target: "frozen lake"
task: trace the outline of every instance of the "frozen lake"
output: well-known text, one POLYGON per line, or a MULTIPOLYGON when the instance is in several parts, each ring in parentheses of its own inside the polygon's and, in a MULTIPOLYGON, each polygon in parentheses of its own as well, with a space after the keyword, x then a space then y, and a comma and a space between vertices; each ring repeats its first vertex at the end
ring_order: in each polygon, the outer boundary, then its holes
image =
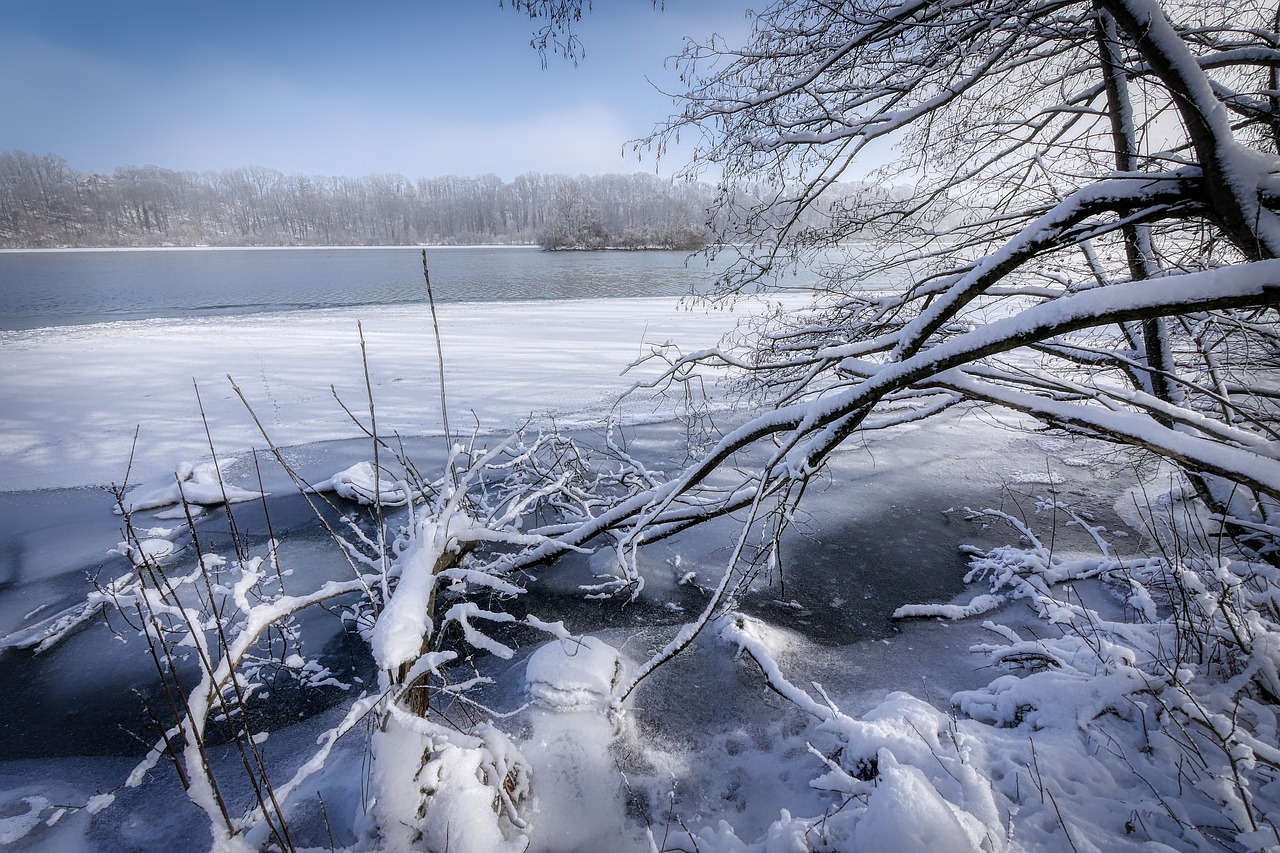
MULTIPOLYGON (((22 642, 44 619, 78 611, 95 585, 131 573, 129 560, 111 550, 123 539, 108 483, 171 483, 175 472, 208 459, 212 442, 232 485, 269 493, 265 499, 235 505, 235 526, 248 552, 260 555, 271 532, 283 540, 279 558, 292 583, 309 588, 351 570, 283 472, 260 453, 262 481, 253 460, 266 443, 228 377, 297 470, 314 483, 371 456, 369 442, 333 397, 364 417, 372 391, 383 437, 398 433, 416 466, 438 472, 445 447, 431 315, 415 296, 382 304, 345 304, 360 288, 311 303, 297 294, 253 303, 196 287, 187 303, 135 305, 120 281, 106 290, 123 303, 13 319, 0 337, 0 657, 0 832, 24 833, 15 849, 124 850, 199 849, 208 836, 167 763, 155 767, 137 790, 119 786, 157 732, 151 713, 167 704, 148 647, 122 613, 94 616, 58 644, 37 654, 22 642), (50 803, 73 804, 61 824, 35 827, 23 814, 49 819, 50 803), (97 817, 76 806, 110 791, 120 799, 97 817)), ((958 409, 943 417, 852 441, 812 485, 784 545, 781 572, 764 572, 740 591, 734 610, 767 626, 781 664, 801 683, 821 682, 851 714, 873 709, 893 690, 908 689, 935 703, 991 677, 968 663, 966 650, 984 637, 979 624, 894 623, 889 616, 900 604, 950 601, 962 590, 963 544, 1001 545, 1009 533, 972 522, 964 507, 1000 506, 1020 513, 1049 489, 1117 524, 1108 508, 1129 473, 1122 460, 1086 451, 1069 439, 1004 429, 981 410, 958 409)), ((772 306, 745 299, 726 311, 680 303, 675 294, 635 296, 629 280, 693 275, 673 253, 545 255, 528 249, 435 251, 431 271, 438 293, 454 285, 445 260, 490 257, 507 295, 499 301, 441 300, 439 317, 452 431, 485 442, 519 428, 555 425, 590 444, 606 418, 621 420, 628 451, 654 471, 673 473, 686 459, 685 398, 629 388, 658 376, 661 361, 635 362, 674 342, 685 352, 716 345, 744 319, 772 306), (598 272, 609 295, 548 298, 547 271, 559 267, 580 286, 598 272)), ((782 809, 818 814, 828 804, 810 785, 809 731, 761 685, 759 673, 710 632, 638 690, 619 742, 630 793, 610 832, 626 837, 649 805, 670 802, 709 825, 726 816, 747 837, 763 833, 782 809)), ((636 602, 583 599, 609 551, 570 555, 529 575, 519 608, 607 642, 633 663, 646 659, 707 603, 735 539, 737 521, 722 519, 643 549, 639 566, 646 585, 636 602)), ((253 724, 270 738, 271 760, 295 762, 373 676, 368 648, 331 614, 319 609, 300 626, 306 647, 353 689, 275 687, 253 724)), ((235 265, 261 258, 263 270, 290 259, 328 272, 360 250, 50 253, 38 258, 145 265, 152 260, 235 265)), ((523 662, 543 638, 502 634, 517 653, 510 662, 479 654, 475 670, 493 681, 482 698, 495 710, 517 714, 527 699, 523 662)), ((191 567, 198 551, 186 522, 145 510, 133 522, 173 545, 166 566, 191 567)), ((340 845, 354 844, 362 774, 336 772, 324 791, 325 802, 348 806, 334 823, 340 845)), ((233 554, 227 517, 218 509, 193 524, 203 553, 233 554)), ((302 813, 296 826, 308 846, 324 850, 329 817, 302 813)), ((405 287, 417 286, 417 250, 377 250, 365 259, 407 265, 405 287)), ((537 726, 525 732, 519 715, 509 723, 547 773, 565 756, 542 755, 537 726)), ((713 383, 709 410, 723 428, 746 415, 713 383)), ((334 767, 363 766, 361 735, 354 732, 341 743, 334 767)), ((214 762, 235 773, 234 750, 210 733, 214 762)), ((802 297, 792 293, 780 301, 794 310, 802 297)), ((560 849, 545 837, 535 850, 560 849)))
MULTIPOLYGON (((958 546, 975 540, 975 528, 962 522, 962 508, 999 500, 1011 474, 1023 478, 1025 491, 1043 490, 1049 465, 1061 490, 1078 501, 1093 501, 1114 487, 1115 470, 1101 463, 1089 468, 1068 468, 1060 461, 1076 452, 1068 441, 1054 447, 1026 436, 993 433, 989 425, 973 419, 950 419, 929 431, 907 431, 837 455, 832 462, 834 478, 810 495, 802 524, 789 538, 782 578, 762 576, 741 602, 741 611, 790 628, 804 639, 806 661, 824 671, 823 682, 846 689, 852 678, 879 681, 890 676, 867 656, 913 655, 908 647, 869 647, 865 644, 899 636, 901 628, 888 618, 898 605, 945 600, 961 592, 965 562, 958 546), (959 465, 953 447, 968 448, 959 465)), ((0 679, 10 687, 0 694, 0 758, 133 754, 152 728, 136 696, 161 702, 147 648, 116 618, 99 620, 40 656, 0 648, 0 679)), ((107 552, 122 536, 106 490, 82 488, 0 493, 0 537, 7 549, 0 557, 0 637, 75 606, 91 588, 91 578, 104 583, 128 571, 127 559, 107 552)), ((694 571, 708 583, 715 577, 737 527, 722 520, 645 549, 646 590, 635 603, 583 601, 580 585, 593 582, 588 559, 570 555, 543 571, 522 602, 533 612, 563 620, 576 631, 626 637, 674 629, 703 605, 705 589, 675 583, 681 572, 694 571)), ((270 528, 282 539, 281 564, 311 579, 344 577, 347 563, 315 519, 311 508, 272 461, 262 460, 268 500, 235 505, 236 528, 253 553, 261 552, 270 528)), ((349 440, 290 448, 290 460, 306 478, 314 482, 369 455, 366 441, 349 440)), ((369 677, 367 659, 333 620, 321 618, 312 627, 311 639, 335 668, 369 677)), ((659 468, 679 453, 682 437, 673 424, 655 424, 628 432, 631 449, 659 468)), ((231 551, 226 517, 218 510, 196 523, 204 550, 217 553, 231 551)), ((440 461, 439 440, 421 438, 407 444, 411 456, 427 471, 440 461)), ((283 704, 290 714, 312 711, 345 697, 333 690, 283 704)), ((232 483, 257 488, 253 467, 240 463, 228 472, 232 483)), ((177 565, 195 558, 189 535, 179 534, 177 565)), ((930 672, 940 696, 957 686, 944 679, 968 674, 930 672)), ((175 526, 151 513, 137 513, 136 526, 175 526)))

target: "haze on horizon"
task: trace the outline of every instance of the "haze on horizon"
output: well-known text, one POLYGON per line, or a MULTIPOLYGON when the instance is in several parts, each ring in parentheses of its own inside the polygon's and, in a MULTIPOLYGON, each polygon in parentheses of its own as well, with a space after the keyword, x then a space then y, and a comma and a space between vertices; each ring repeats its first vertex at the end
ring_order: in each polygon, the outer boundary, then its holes
MULTIPOLYGON (((149 165, 198 172, 256 166, 309 175, 403 174, 412 177, 495 174, 507 180, 528 171, 582 175, 655 170, 654 158, 623 151, 628 141, 645 135, 675 107, 655 86, 674 92, 680 84, 666 58, 678 53, 685 37, 740 36, 748 29, 745 0, 669 0, 660 11, 644 0, 598 0, 577 28, 587 53, 577 66, 552 55, 545 68, 529 42, 535 23, 493 0, 463 3, 440 0, 382 0, 358 6, 333 0, 260 4, 237 0, 200 8, 154 0, 99 5, 88 0, 49 0, 40 4, 0 1, 0 102, 0 149, 58 155, 79 170, 109 172, 118 165, 149 165)), ((661 173, 670 175, 685 161, 688 152, 674 149, 663 161, 661 173)))

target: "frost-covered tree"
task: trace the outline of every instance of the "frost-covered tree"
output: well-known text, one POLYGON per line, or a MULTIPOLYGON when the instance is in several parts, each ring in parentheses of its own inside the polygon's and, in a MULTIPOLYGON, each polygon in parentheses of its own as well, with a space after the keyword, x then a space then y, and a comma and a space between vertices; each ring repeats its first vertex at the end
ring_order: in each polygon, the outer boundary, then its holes
POLYGON ((743 247, 722 287, 733 292, 791 263, 823 263, 827 288, 813 310, 767 331, 749 363, 723 353, 700 353, 679 361, 674 376, 696 362, 720 361, 751 370, 766 389, 768 413, 726 437, 723 445, 687 472, 675 492, 686 493, 737 448, 769 436, 780 443, 772 464, 742 485, 753 493, 796 486, 853 431, 873 424, 880 404, 910 398, 926 413, 969 398, 1020 409, 1047 421, 1149 448, 1187 467, 1273 497, 1280 483, 1270 448, 1274 426, 1266 376, 1274 352, 1277 293, 1276 142, 1271 84, 1277 59, 1273 13, 1253 6, 1102 0, 1096 3, 778 3, 757 17, 749 45, 736 51, 717 42, 690 45, 682 59, 690 87, 683 111, 651 140, 659 144, 680 132, 703 132, 695 165, 723 170, 718 207, 739 212, 720 233, 721 243, 743 247), (908 193, 847 195, 814 224, 800 220, 848 177, 861 174, 867 160, 880 181, 914 187, 908 193), (847 264, 832 248, 859 243, 847 264), (758 189, 748 205, 737 190, 748 181, 758 189))
MULTIPOLYGON (((612 507, 558 539, 566 547, 611 530, 622 554, 646 541, 743 507, 784 509, 770 517, 778 528, 828 455, 859 432, 924 418, 961 403, 976 402, 1021 411, 1049 425, 1153 452, 1185 470, 1198 496, 1236 533, 1252 532, 1255 551, 1272 560, 1280 468, 1276 455, 1276 308, 1280 301, 1276 67, 1280 60, 1275 12, 1257 5, 1131 0, 1016 2, 836 2, 785 0, 757 14, 746 46, 690 42, 680 60, 683 110, 646 142, 659 148, 681 134, 701 139, 691 170, 716 169, 722 176, 714 214, 723 251, 737 253, 721 289, 728 296, 801 262, 822 268, 825 286, 810 310, 786 315, 754 335, 751 355, 719 349, 674 357, 666 379, 677 382, 709 364, 745 372, 754 382, 760 414, 723 436, 708 452, 667 483, 612 507), (744 471, 731 465, 748 448, 766 448, 765 462, 744 471), (847 193, 843 187, 853 180, 894 186, 894 191, 847 193)), ((618 584, 638 582, 623 559, 618 584)), ((571 26, 573 15, 551 16, 552 25, 571 26)))
MULTIPOLYGON (((1051 708, 1091 679, 1130 680, 1072 721, 1086 743, 1104 743, 1107 716, 1130 719, 1133 746, 1154 757, 1150 770, 1128 764, 1120 775, 1156 789, 1194 752, 1204 761, 1193 793, 1163 792, 1169 836, 1188 846, 1270 846, 1280 838, 1263 793, 1280 762, 1269 742, 1280 697, 1280 616, 1275 607, 1280 473, 1276 370, 1280 347, 1280 183, 1280 15, 1262 3, 1135 0, 940 2, 936 0, 781 0, 756 16, 747 44, 691 43, 681 57, 683 111, 647 141, 660 148, 678 135, 700 139, 692 170, 722 174, 716 210, 720 245, 736 257, 720 288, 732 296, 798 263, 822 269, 825 285, 808 311, 785 313, 748 337, 750 352, 713 350, 674 357, 667 378, 676 382, 711 364, 746 374, 757 396, 757 413, 653 494, 614 509, 621 550, 706 517, 750 506, 768 559, 798 500, 832 452, 865 432, 976 403, 1025 413, 1045 425, 1158 455, 1184 473, 1201 528, 1156 540, 1161 556, 1140 570, 1106 557, 1089 568, 1066 567, 1032 537, 1035 554, 994 553, 974 560, 974 577, 993 571, 1015 585, 1032 577, 1026 596, 1064 628, 1060 648, 1091 649, 1087 670, 1070 670, 1073 651, 1043 662, 1043 674, 1004 678, 956 703, 974 719, 1033 732, 1051 708), (1133 623, 1108 624, 1050 591, 1053 584, 1093 572, 1132 589, 1142 605, 1133 623), (832 197, 853 180, 895 189, 832 197), (755 449, 765 461, 737 468, 743 450, 755 449)), ((898 772, 889 759, 908 753, 878 729, 858 756, 851 736, 819 785, 871 804, 898 772)), ((746 532, 705 612, 633 677, 631 686, 679 650, 720 610, 729 610, 749 544, 746 532)), ((832 721, 833 705, 789 689, 766 654, 756 658, 771 685, 829 727, 858 727, 832 721)), ((1056 645, 1007 633, 992 655, 1001 664, 1056 645)), ((797 826, 826 837, 831 814, 797 826)), ((938 793, 960 778, 949 770, 933 781, 938 793)), ((855 840, 867 825, 846 813, 855 840)), ((974 809, 969 793, 948 800, 974 809)))

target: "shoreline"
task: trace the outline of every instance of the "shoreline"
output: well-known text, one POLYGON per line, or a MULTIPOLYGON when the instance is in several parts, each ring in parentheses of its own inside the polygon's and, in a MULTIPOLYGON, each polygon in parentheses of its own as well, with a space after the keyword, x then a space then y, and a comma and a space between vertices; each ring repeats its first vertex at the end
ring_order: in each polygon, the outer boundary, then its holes
POLYGON ((395 245, 271 245, 251 246, 217 245, 166 246, 60 247, 0 248, 0 254, 108 252, 175 252, 198 251, 264 251, 287 250, 427 250, 432 251, 456 249, 522 249, 544 251, 536 244, 417 244, 395 245))

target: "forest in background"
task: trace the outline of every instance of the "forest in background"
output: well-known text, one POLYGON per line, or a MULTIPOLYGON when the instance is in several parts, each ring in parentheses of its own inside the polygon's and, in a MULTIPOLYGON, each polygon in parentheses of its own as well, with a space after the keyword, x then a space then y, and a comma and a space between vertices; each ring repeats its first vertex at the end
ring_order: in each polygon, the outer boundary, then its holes
POLYGON ((149 166, 119 166, 110 175, 77 171, 59 156, 11 151, 0 153, 0 248, 226 246, 541 244, 545 248, 700 248, 708 232, 707 213, 715 188, 692 181, 669 181, 650 174, 586 176, 528 173, 507 182, 495 175, 409 179, 395 173, 357 178, 289 175, 268 168, 252 167, 200 173, 149 166))

